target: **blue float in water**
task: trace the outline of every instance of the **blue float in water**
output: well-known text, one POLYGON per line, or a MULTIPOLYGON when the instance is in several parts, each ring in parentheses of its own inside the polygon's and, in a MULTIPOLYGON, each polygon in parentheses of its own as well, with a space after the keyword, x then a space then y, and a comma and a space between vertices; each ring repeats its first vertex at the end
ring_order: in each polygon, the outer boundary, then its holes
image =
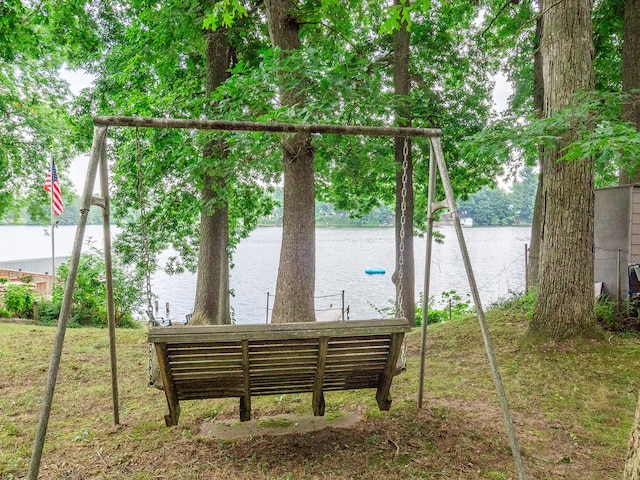
POLYGON ((365 273, 369 275, 384 274, 386 273, 386 270, 382 268, 368 268, 370 269, 365 269, 365 273))

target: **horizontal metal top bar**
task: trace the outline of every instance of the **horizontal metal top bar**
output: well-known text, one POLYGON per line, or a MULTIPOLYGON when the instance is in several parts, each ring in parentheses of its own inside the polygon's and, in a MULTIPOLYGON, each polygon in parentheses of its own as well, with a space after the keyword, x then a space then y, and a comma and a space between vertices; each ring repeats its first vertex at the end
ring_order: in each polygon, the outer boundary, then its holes
POLYGON ((441 130, 433 128, 397 127, 346 125, 311 124, 298 123, 262 122, 210 120, 137 117, 113 116, 93 116, 94 125, 108 127, 174 128, 183 129, 214 130, 255 131, 271 132, 333 134, 400 137, 441 137, 441 130))

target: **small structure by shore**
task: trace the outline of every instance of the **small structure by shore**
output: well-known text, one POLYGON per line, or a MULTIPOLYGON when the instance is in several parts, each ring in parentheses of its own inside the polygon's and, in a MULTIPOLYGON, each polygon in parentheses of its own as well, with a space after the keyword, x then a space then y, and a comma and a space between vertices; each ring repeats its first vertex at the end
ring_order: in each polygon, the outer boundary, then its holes
MULTIPOLYGON (((43 273, 26 272, 21 270, 13 270, 0 268, 0 278, 6 278, 8 283, 29 283, 33 285, 35 293, 42 295, 50 295, 52 290, 53 280, 52 275, 43 273)), ((4 291, 5 282, 0 282, 0 290, 4 291)))
POLYGON ((595 282, 603 282, 603 293, 619 302, 627 300, 629 296, 640 292, 640 281, 632 267, 640 262, 640 184, 633 184, 595 190, 595 217, 594 221, 595 251, 595 263, 594 268, 595 282))

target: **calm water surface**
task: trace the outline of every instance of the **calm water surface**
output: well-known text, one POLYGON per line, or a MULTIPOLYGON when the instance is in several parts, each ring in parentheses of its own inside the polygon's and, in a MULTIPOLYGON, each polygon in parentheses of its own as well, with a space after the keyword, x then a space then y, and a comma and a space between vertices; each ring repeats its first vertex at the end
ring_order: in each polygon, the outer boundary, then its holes
MULTIPOLYGON (((316 296, 337 295, 317 300, 317 309, 335 308, 341 304, 340 292, 344 290, 346 303, 350 310, 350 318, 378 318, 384 316, 378 309, 389 307, 394 296, 394 287, 390 279, 394 266, 394 228, 319 228, 316 232, 316 296), (387 273, 383 275, 365 275, 365 268, 384 268, 387 273)), ((485 306, 492 302, 524 289, 524 249, 530 238, 530 227, 474 227, 463 230, 482 301, 485 306)), ((261 227, 240 243, 234 256, 234 267, 231 273, 231 287, 234 292, 231 303, 238 323, 261 323, 265 321, 267 304, 267 293, 273 294, 275 290, 282 229, 275 227, 261 227)), ((468 295, 469 288, 454 228, 440 226, 439 231, 446 236, 443 244, 433 244, 430 295, 437 297, 442 292, 452 290, 468 295)), ((0 226, 0 261, 51 256, 51 240, 44 227, 0 226)), ((169 301, 172 318, 183 319, 193 308, 196 275, 171 276, 158 271, 153 278, 153 291, 162 306, 169 301)), ((63 226, 55 230, 56 256, 69 255, 72 250, 76 226, 63 226)), ((425 238, 415 238, 417 292, 422 290, 424 280, 425 238)), ((102 226, 87 226, 85 236, 98 247, 102 248, 102 226)))

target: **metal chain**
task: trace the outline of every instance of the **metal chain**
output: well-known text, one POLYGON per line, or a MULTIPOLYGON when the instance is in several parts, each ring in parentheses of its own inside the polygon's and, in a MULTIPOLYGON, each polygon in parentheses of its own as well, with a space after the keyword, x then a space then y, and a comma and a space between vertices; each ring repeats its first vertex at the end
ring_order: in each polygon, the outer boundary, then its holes
MULTIPOLYGON (((398 289, 396 315, 397 318, 404 318, 403 294, 404 278, 404 261, 405 239, 406 233, 405 229, 406 219, 406 204, 408 173, 409 145, 409 137, 404 137, 403 153, 402 176, 401 203, 400 232, 400 239, 398 265, 398 289)), ((396 366, 396 373, 400 373, 406 371, 407 354, 406 336, 403 341, 399 360, 396 366)))
POLYGON ((409 142, 409 138, 405 136, 403 150, 402 178, 401 201, 400 231, 399 233, 400 239, 398 265, 398 293, 396 313, 396 317, 400 318, 404 317, 403 295, 404 273, 404 261, 405 239, 406 234, 405 230, 406 218, 406 198, 407 194, 408 170, 409 142))
POLYGON ((153 383, 153 362, 154 346, 152 343, 148 343, 148 376, 149 380, 148 384, 150 387, 153 383))

